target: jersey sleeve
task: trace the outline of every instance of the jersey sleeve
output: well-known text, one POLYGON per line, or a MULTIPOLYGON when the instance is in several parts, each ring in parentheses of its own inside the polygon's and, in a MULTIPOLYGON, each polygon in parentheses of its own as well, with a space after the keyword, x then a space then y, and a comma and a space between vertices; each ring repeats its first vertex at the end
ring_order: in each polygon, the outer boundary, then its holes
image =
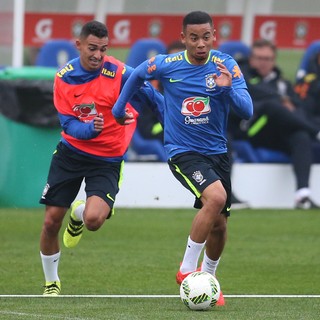
POLYGON ((253 105, 251 97, 248 92, 246 83, 243 75, 239 66, 235 60, 231 56, 227 55, 227 59, 223 62, 232 76, 232 87, 223 87, 222 89, 235 113, 241 118, 246 120, 250 119, 253 113, 253 105))
POLYGON ((243 75, 239 66, 235 60, 230 56, 228 54, 228 58, 227 58, 224 63, 227 68, 231 74, 232 76, 232 87, 235 89, 240 88, 247 89, 247 86, 243 75))
POLYGON ((56 77, 54 85, 54 105, 58 112, 59 121, 62 128, 65 133, 77 139, 84 140, 92 139, 98 136, 99 132, 95 131, 93 121, 86 123, 80 121, 75 115, 70 104, 70 99, 68 99, 68 90, 67 92, 68 85, 63 82, 60 78, 56 77))
MULTIPOLYGON (((157 59, 161 61, 161 54, 157 56, 145 61, 138 66, 131 74, 123 87, 120 95, 112 110, 112 114, 113 114, 115 118, 123 118, 125 114, 125 106, 128 101, 136 94, 137 94, 141 87, 143 87, 145 80, 155 79, 159 76, 158 73, 157 68, 155 63, 157 59)), ((146 87, 145 94, 149 96, 152 92, 156 97, 156 101, 159 105, 164 104, 163 96, 162 98, 159 93, 155 93, 149 86, 148 89, 146 87)))
POLYGON ((164 102, 164 98, 162 94, 153 87, 149 82, 145 81, 143 85, 139 89, 133 96, 130 100, 130 105, 131 103, 140 114, 141 110, 147 108, 153 112, 156 116, 159 122, 163 125, 164 102))

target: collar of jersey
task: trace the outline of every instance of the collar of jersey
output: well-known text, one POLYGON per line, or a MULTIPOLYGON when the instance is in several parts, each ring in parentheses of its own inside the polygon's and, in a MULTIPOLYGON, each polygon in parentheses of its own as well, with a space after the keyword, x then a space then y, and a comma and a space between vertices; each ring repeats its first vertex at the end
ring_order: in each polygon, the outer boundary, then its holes
POLYGON ((73 65, 74 71, 73 69, 71 73, 68 72, 64 74, 62 80, 67 83, 70 84, 75 84, 86 83, 91 81, 98 77, 100 75, 102 67, 100 69, 92 71, 89 71, 83 68, 80 61, 80 57, 70 60, 69 64, 73 65))
MULTIPOLYGON (((189 60, 187 54, 187 50, 185 50, 184 53, 185 60, 190 64, 193 65, 189 60)), ((204 64, 206 64, 210 61, 211 55, 211 50, 210 50, 207 60, 204 64)))

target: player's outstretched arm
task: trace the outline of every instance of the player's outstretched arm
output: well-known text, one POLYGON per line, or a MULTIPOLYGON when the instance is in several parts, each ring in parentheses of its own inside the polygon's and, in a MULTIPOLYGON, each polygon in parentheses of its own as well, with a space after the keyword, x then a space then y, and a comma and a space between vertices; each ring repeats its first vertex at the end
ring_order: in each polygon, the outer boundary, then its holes
POLYGON ((122 125, 128 125, 134 122, 135 120, 135 118, 132 112, 128 112, 128 108, 127 110, 126 108, 124 116, 121 118, 115 118, 117 122, 118 123, 122 125))
POLYGON ((149 82, 145 81, 143 85, 139 89, 135 95, 131 98, 130 103, 132 106, 139 110, 140 106, 142 105, 148 107, 156 116, 159 122, 163 125, 164 104, 165 104, 164 100, 164 96, 152 86, 149 82))
POLYGON ((134 120, 131 114, 126 112, 126 107, 125 109, 127 103, 131 98, 139 89, 143 85, 144 79, 142 75, 142 67, 143 63, 135 69, 129 77, 122 89, 121 93, 112 109, 112 113, 118 123, 123 125, 132 123, 134 120))

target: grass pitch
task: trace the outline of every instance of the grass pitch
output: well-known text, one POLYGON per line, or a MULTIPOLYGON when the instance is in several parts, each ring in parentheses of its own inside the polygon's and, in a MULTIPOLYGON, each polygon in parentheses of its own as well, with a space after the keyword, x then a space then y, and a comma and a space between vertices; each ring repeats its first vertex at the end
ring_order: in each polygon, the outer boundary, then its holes
POLYGON ((219 280, 226 298, 226 306, 203 312, 189 311, 179 299, 179 288, 175 282, 175 274, 182 258, 187 237, 195 210, 155 209, 117 209, 114 217, 105 223, 102 229, 96 232, 85 232, 79 246, 73 249, 62 248, 62 254, 59 273, 62 283, 62 297, 52 298, 45 298, 38 296, 42 294, 43 277, 39 252, 39 238, 43 217, 43 209, 0 209, 0 223, 2 231, 0 235, 1 250, 0 269, 0 319, 183 319, 228 319, 232 320, 267 319, 293 319, 314 320, 319 318, 320 310, 320 257, 319 253, 320 243, 319 231, 320 219, 320 211, 278 210, 246 210, 234 211, 229 221, 229 238, 217 274, 219 280))

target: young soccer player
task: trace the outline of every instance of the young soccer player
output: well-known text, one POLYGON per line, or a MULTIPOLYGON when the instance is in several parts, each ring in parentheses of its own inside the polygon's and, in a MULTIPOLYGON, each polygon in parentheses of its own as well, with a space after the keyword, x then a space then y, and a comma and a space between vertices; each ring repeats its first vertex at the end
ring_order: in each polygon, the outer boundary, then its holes
MULTIPOLYGON (((164 89, 165 104, 164 115, 164 143, 168 158, 169 167, 176 178, 196 196, 194 207, 199 209, 193 220, 183 259, 176 276, 176 280, 179 285, 186 276, 197 269, 201 252, 205 246, 204 258, 200 269, 214 275, 226 242, 227 232, 227 218, 230 214, 231 196, 230 165, 227 153, 226 129, 229 110, 231 107, 242 118, 249 119, 253 111, 252 101, 247 91, 247 87, 239 67, 233 58, 221 52, 212 49, 216 36, 212 20, 209 14, 199 11, 195 11, 186 15, 183 20, 181 39, 186 47, 186 51, 165 55, 158 55, 144 62, 132 73, 112 111, 118 122, 122 124, 129 120, 133 120, 133 116, 125 111, 125 105, 137 87, 146 79, 159 79, 164 89)), ((222 293, 217 305, 224 305, 224 299, 222 293)))
MULTIPOLYGON (((66 247, 71 248, 77 245, 85 228, 91 231, 97 231, 113 213, 114 204, 121 180, 124 155, 130 142, 136 124, 130 118, 127 123, 132 125, 124 127, 118 124, 112 115, 111 110, 117 99, 124 84, 133 70, 116 59, 106 55, 108 44, 108 32, 105 25, 96 21, 91 21, 84 25, 76 44, 81 56, 69 62, 57 72, 54 84, 54 104, 57 109, 62 129, 62 138, 53 154, 52 160, 48 177, 40 202, 46 205, 45 216, 40 239, 40 251, 45 280, 44 295, 59 295, 61 290, 61 283, 58 274, 58 266, 61 255, 58 236, 65 215, 78 193, 83 179, 85 183, 86 201, 79 200, 72 204, 70 221, 63 235, 63 241, 66 247)), ((133 99, 131 104, 142 103, 159 110, 163 107, 163 96, 153 89, 151 85, 146 83, 142 85, 133 99)), ((127 111, 135 118, 137 114, 130 104, 126 104, 127 111)))

